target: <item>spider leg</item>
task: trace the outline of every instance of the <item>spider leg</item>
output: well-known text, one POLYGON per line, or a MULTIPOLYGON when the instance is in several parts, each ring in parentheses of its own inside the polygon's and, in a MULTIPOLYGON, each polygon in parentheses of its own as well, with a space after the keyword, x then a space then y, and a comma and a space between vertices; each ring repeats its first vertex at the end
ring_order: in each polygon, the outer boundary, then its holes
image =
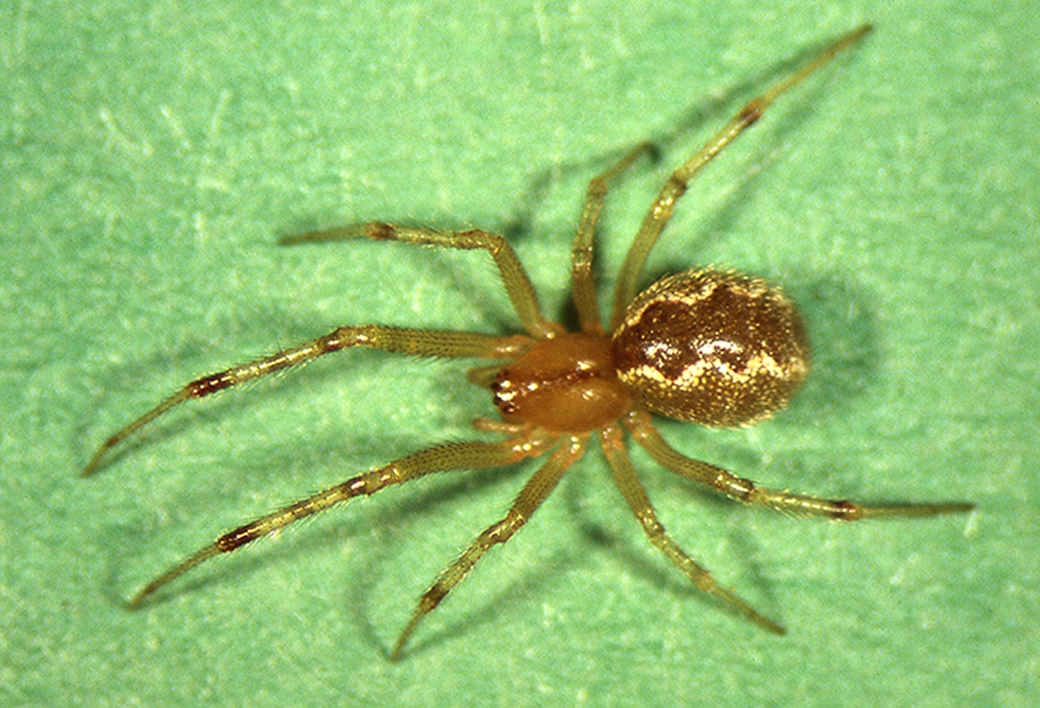
POLYGON ((636 295, 639 278, 648 255, 671 217, 676 203, 686 191, 689 183, 699 174, 704 167, 747 128, 756 122, 778 97, 830 62, 838 54, 856 43, 872 30, 871 25, 863 25, 839 40, 793 73, 777 82, 764 93, 749 102, 713 137, 694 155, 671 175, 652 204, 627 255, 619 275, 610 330, 614 330, 620 324, 626 308, 636 295))
POLYGON ((378 222, 323 230, 283 238, 279 241, 282 245, 364 238, 375 240, 389 240, 421 245, 429 245, 462 250, 482 249, 487 251, 494 260, 507 293, 524 329, 535 338, 546 338, 554 336, 560 329, 542 316, 534 288, 522 264, 513 249, 503 237, 482 230, 450 231, 437 230, 425 227, 407 227, 378 222))
POLYGON ((863 505, 846 500, 830 500, 807 495, 794 494, 784 490, 775 490, 757 486, 750 480, 737 477, 718 467, 686 457, 667 444, 653 426, 647 413, 633 413, 626 421, 626 425, 637 442, 663 467, 684 477, 716 489, 739 501, 792 513, 797 515, 818 516, 847 521, 878 517, 915 517, 967 512, 975 508, 975 504, 964 502, 918 503, 863 505))
POLYGON ((461 358, 468 357, 498 359, 514 357, 533 342, 525 336, 499 337, 465 332, 404 329, 375 325, 344 326, 303 346, 287 349, 266 357, 191 381, 174 394, 114 434, 102 444, 81 472, 85 477, 96 471, 108 451, 145 425, 177 406, 189 400, 203 397, 250 380, 310 361, 322 355, 348 348, 359 346, 412 355, 461 358))
POLYGON ((160 588, 207 560, 220 554, 232 552, 259 538, 273 534, 288 525, 359 496, 369 496, 386 487, 406 482, 434 473, 452 470, 492 468, 511 464, 525 458, 542 454, 552 438, 526 435, 499 443, 469 442, 453 443, 432 447, 399 459, 381 468, 360 475, 261 517, 222 535, 211 544, 201 549, 147 584, 130 600, 130 607, 135 608, 160 588))
POLYGON ((694 561, 671 537, 660 522, 645 490, 638 477, 625 448, 620 429, 613 425, 601 430, 601 441, 604 453, 609 463, 617 486, 652 544, 659 549, 700 589, 725 603, 767 630, 777 634, 785 634, 786 630, 781 625, 757 612, 752 606, 734 593, 720 586, 710 572, 694 561))
POLYGON ((611 182, 617 178, 644 154, 656 154, 656 148, 651 142, 644 142, 632 150, 614 165, 590 181, 581 219, 572 248, 572 277, 573 297, 582 331, 591 334, 603 334, 602 325, 592 272, 593 248, 595 229, 611 182))
POLYGON ((399 637, 391 653, 391 660, 399 659, 405 645, 423 619, 438 606, 448 593, 463 579, 486 552, 494 545, 507 542, 527 521, 554 489, 568 468, 583 454, 587 437, 572 436, 556 449, 545 463, 525 485, 504 518, 487 528, 452 565, 448 566, 421 598, 413 615, 399 637))

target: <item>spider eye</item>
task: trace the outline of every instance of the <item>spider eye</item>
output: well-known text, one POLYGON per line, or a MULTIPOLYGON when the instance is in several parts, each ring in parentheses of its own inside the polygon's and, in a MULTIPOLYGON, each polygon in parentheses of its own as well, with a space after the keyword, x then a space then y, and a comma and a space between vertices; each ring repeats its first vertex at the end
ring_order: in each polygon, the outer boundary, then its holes
POLYGON ((809 350, 803 323, 790 300, 763 280, 733 273, 700 269, 660 279, 635 298, 626 311, 622 323, 612 335, 612 350, 619 378, 630 394, 652 411, 670 417, 711 426, 735 426, 751 424, 783 408, 804 379, 808 370, 809 350))

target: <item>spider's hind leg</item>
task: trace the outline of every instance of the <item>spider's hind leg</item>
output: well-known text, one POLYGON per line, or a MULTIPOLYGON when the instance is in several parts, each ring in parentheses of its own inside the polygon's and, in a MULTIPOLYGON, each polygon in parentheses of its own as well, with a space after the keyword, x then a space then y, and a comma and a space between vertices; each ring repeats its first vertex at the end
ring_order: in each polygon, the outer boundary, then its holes
POLYGON ((687 457, 670 446, 659 434, 646 414, 633 414, 627 422, 634 439, 663 467, 688 479, 713 488, 739 501, 752 505, 770 508, 801 516, 814 516, 846 521, 885 517, 916 517, 968 512, 976 506, 969 502, 943 502, 863 504, 843 499, 828 499, 758 486, 753 481, 736 476, 718 467, 687 457))
POLYGON ((642 526, 650 542, 661 551, 701 590, 711 595, 750 619, 763 628, 776 634, 786 634, 784 627, 755 610, 751 605, 731 591, 719 585, 710 572, 691 558, 667 532, 660 522, 645 490, 637 475, 625 448, 621 430, 616 426, 610 426, 601 432, 602 446, 617 485, 632 511, 642 526))

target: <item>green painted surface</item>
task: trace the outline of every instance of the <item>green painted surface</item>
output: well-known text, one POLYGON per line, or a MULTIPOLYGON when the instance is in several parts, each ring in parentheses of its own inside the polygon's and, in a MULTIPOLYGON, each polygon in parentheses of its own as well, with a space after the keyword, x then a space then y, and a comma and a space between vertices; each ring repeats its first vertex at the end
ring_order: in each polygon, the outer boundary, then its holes
POLYGON ((11 3, 0 9, 1 302, 0 395, 0 701, 5 705, 800 705, 1030 706, 1038 702, 1040 312, 1038 14, 1028 5, 829 2, 639 8, 612 0, 488 9, 481 3, 218 4, 208 8, 173 2, 11 3), (321 334, 341 323, 379 322, 505 332, 516 325, 482 254, 450 254, 375 243, 279 250, 278 235, 373 218, 507 232, 554 316, 565 303, 568 247, 587 180, 630 144, 685 128, 658 166, 639 168, 607 206, 599 265, 608 284, 666 166, 675 164, 788 62, 868 19, 878 32, 780 105, 692 189, 649 267, 655 272, 715 262, 780 281, 803 308, 816 350, 816 370, 789 412, 752 430, 717 432, 667 423, 662 431, 679 449, 770 485, 866 501, 968 499, 980 504, 975 516, 848 526, 784 518, 711 498, 635 456, 664 523, 691 553, 791 632, 778 639, 700 599, 643 539, 596 453, 588 456, 509 547, 496 549, 419 632, 404 663, 383 658, 423 589, 472 537, 500 516, 530 470, 459 474, 361 501, 187 577, 133 614, 121 605, 141 583, 234 524, 433 441, 470 437, 469 418, 492 412, 482 391, 462 384, 465 364, 411 361, 372 353, 349 354, 191 406, 153 427, 88 481, 76 475, 102 438, 190 378, 321 334))

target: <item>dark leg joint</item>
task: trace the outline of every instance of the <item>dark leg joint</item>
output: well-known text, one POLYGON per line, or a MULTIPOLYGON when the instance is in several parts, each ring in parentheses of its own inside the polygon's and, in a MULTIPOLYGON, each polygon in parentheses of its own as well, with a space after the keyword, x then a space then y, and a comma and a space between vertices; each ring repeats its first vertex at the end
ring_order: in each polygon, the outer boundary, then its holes
POLYGON ((189 383, 187 387, 190 397, 195 398, 200 398, 230 387, 234 382, 228 371, 219 373, 198 379, 189 383))
POLYGON ((745 127, 749 126, 756 122, 762 115, 762 108, 758 100, 759 99, 753 99, 739 112, 739 117, 745 127))
POLYGON ((374 222, 367 225, 365 231, 367 236, 375 240, 391 240, 394 236, 395 230, 393 226, 382 222, 374 222))
POLYGON ((863 514, 861 507, 853 503, 846 500, 840 500, 832 502, 831 517, 838 520, 847 521, 853 521, 862 518, 863 514))
POLYGON ((241 527, 222 536, 215 543, 220 553, 225 553, 233 551, 258 538, 256 530, 252 524, 241 527))
POLYGON ((318 340, 317 345, 319 349, 319 355, 328 353, 346 348, 349 346, 364 345, 370 342, 370 337, 357 331, 353 328, 342 327, 337 329, 333 333, 318 340))
POLYGON ((420 601, 420 610, 425 614, 433 611, 441 602, 447 594, 445 590, 436 585, 430 588, 420 601))
POLYGON ((752 481, 747 479, 727 475, 728 479, 720 476, 715 485, 719 489, 725 492, 734 498, 740 501, 750 503, 752 495, 758 490, 752 481))

